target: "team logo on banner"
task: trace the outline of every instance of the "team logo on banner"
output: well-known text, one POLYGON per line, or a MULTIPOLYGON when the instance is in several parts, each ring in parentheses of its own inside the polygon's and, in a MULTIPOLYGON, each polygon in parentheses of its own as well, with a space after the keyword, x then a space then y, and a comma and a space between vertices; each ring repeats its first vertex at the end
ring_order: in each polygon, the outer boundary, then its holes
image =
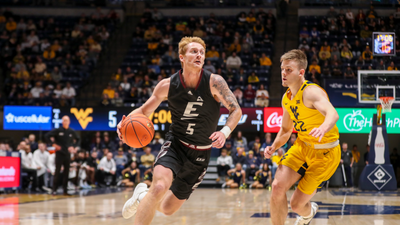
POLYGON ((93 121, 93 117, 89 116, 89 114, 93 113, 93 108, 86 108, 85 110, 81 109, 79 109, 79 112, 77 108, 76 108, 72 108, 71 107, 70 112, 74 114, 79 123, 83 129, 86 129, 87 125, 91 122, 93 121))

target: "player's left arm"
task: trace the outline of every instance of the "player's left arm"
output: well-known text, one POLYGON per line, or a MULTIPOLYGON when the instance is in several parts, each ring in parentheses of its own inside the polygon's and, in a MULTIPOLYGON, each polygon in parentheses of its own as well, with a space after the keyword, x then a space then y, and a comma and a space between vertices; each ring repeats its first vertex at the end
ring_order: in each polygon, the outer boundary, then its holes
POLYGON ((210 137, 213 142, 213 147, 220 148, 224 146, 226 138, 228 137, 230 133, 234 130, 238 123, 242 115, 241 109, 237 101, 235 96, 229 88, 225 80, 220 75, 212 74, 210 81, 210 86, 213 96, 217 98, 229 111, 229 116, 224 127, 219 131, 214 132, 210 137))
POLYGON ((325 118, 324 122, 318 127, 312 129, 309 135, 319 139, 319 143, 325 134, 325 133, 331 130, 335 125, 339 118, 339 116, 336 110, 330 102, 326 93, 322 88, 315 86, 309 86, 304 90, 303 97, 305 104, 309 103, 322 114, 325 118))

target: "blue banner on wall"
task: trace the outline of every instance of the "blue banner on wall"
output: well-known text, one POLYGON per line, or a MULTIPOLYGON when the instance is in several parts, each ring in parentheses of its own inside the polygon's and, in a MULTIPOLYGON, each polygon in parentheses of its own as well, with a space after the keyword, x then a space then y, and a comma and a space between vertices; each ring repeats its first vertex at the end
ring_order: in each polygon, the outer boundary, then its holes
POLYGON ((331 102, 334 107, 371 107, 371 104, 362 104, 358 102, 358 98, 357 97, 358 93, 357 84, 357 80, 353 79, 349 80, 337 79, 326 79, 325 82, 325 89, 329 97, 331 102))
POLYGON ((25 106, 4 106, 3 129, 6 130, 52 130, 52 107, 25 106))

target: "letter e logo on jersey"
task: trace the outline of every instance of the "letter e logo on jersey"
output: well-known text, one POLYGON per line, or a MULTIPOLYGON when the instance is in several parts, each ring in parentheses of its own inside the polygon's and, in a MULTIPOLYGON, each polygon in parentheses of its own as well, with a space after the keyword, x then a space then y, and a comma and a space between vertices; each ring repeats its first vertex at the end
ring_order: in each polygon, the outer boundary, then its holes
POLYGON ((180 119, 184 120, 188 119, 192 119, 198 116, 200 114, 195 113, 191 113, 197 110, 193 107, 196 105, 201 106, 203 105, 203 102, 188 102, 188 103, 185 110, 182 118, 180 119))
POLYGON ((93 108, 86 108, 85 110, 81 109, 80 108, 79 112, 77 108, 71 108, 70 112, 74 114, 79 123, 83 129, 86 129, 87 125, 91 122, 93 121, 93 117, 89 116, 89 114, 93 113, 93 108))

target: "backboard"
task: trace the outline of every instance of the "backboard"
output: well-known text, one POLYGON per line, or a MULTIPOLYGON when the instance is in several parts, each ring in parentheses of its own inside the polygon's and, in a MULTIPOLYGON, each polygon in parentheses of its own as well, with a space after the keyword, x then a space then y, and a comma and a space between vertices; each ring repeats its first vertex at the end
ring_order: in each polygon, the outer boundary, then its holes
POLYGON ((358 100, 360 103, 373 104, 380 104, 379 97, 394 97, 395 99, 394 104, 400 104, 400 71, 374 70, 358 70, 358 100))

